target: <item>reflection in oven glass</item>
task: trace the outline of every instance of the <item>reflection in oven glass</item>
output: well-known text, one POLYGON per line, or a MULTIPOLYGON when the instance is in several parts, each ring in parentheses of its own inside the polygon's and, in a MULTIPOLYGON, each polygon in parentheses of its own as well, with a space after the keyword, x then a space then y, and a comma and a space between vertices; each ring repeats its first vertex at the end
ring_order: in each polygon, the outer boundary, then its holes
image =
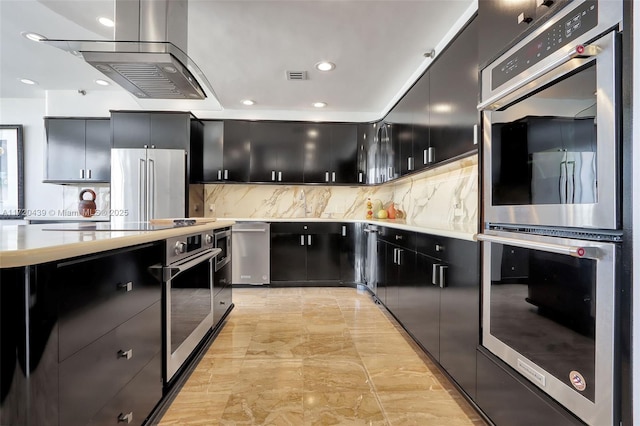
POLYGON ((181 345, 206 317, 211 314, 212 310, 211 292, 209 280, 210 270, 210 262, 205 262, 197 267, 187 270, 171 281, 171 353, 175 352, 177 348, 181 345))
POLYGON ((553 375, 575 391, 569 379, 570 372, 577 371, 583 376, 587 386, 580 394, 594 402, 595 378, 595 284, 596 280, 595 261, 540 251, 493 244, 491 253, 496 253, 491 272, 492 278, 490 297, 490 333, 497 338, 553 375))

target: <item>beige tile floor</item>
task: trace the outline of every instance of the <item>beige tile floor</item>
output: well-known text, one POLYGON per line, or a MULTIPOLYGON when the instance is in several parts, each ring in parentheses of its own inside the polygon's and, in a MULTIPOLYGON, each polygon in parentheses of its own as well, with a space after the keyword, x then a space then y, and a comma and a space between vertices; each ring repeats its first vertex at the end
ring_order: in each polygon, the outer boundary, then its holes
POLYGON ((350 288, 257 288, 234 289, 234 307, 223 328, 162 418, 160 425, 467 425, 485 425, 482 419, 385 310, 374 303, 367 292, 350 288))

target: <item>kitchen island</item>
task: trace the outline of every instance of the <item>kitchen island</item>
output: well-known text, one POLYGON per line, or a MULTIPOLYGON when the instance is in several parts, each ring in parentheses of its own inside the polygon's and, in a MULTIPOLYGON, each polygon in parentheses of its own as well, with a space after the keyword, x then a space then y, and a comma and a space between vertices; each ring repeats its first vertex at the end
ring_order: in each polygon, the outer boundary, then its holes
POLYGON ((163 264, 165 253, 165 239, 230 227, 234 221, 218 221, 205 224, 148 230, 123 231, 69 230, 67 224, 15 225, 1 227, 0 264, 0 373, 1 387, 0 424, 41 425, 112 424, 119 422, 141 424, 163 396, 163 284, 149 272, 149 267, 163 264))

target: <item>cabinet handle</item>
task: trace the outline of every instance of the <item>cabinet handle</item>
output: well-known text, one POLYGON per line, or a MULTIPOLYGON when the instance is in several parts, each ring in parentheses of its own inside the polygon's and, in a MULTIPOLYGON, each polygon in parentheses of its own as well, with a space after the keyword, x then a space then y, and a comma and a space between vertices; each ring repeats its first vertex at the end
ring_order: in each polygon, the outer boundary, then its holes
POLYGON ((282 171, 279 171, 278 174, 278 180, 279 182, 282 181, 282 171))
POLYGON ((537 3, 537 7, 545 6, 548 7, 549 7, 555 2, 551 0, 537 0, 536 5, 537 3))
POLYGON ((132 281, 125 283, 118 283, 117 288, 120 289, 125 290, 125 292, 128 292, 132 290, 132 281))
POLYGON ((342 227, 342 236, 345 237, 347 236, 346 230, 346 226, 344 224, 342 227))
POLYGON ((394 264, 398 264, 398 260, 397 260, 399 256, 398 255, 398 249, 396 248, 394 248, 394 255, 393 262, 394 264))
POLYGON ((479 125, 475 124, 473 126, 473 145, 477 145, 478 143, 478 126, 479 125))
POLYGON ((132 353, 132 349, 130 349, 125 351, 123 350, 119 350, 117 354, 117 357, 120 358, 131 359, 133 355, 132 353))
POLYGON ((444 251, 444 246, 440 245, 441 244, 436 244, 435 246, 435 250, 436 252, 440 252, 444 251))
POLYGON ((83 179, 85 178, 85 173, 84 169, 80 169, 80 178, 83 179))
POLYGON ((311 246, 312 244, 312 238, 310 234, 306 237, 309 237, 307 238, 308 242, 308 245, 311 246))
POLYGON ((437 286, 439 284, 438 280, 439 278, 438 274, 439 264, 433 264, 432 267, 432 284, 437 286))
POLYGON ((331 175, 331 181, 334 182, 336 181, 336 173, 334 170, 331 175))
POLYGON ((533 21, 532 17, 525 15, 525 13, 523 11, 522 13, 518 15, 517 20, 518 24, 524 23, 528 24, 533 21))
POLYGON ((228 180, 228 171, 226 168, 224 171, 224 179, 227 180, 228 180))
POLYGON ((272 170, 271 175, 271 180, 274 181, 277 179, 274 177, 276 177, 275 172, 276 171, 272 170))
POLYGON ((435 148, 433 147, 429 147, 428 150, 428 157, 427 159, 429 164, 434 162, 435 160, 435 148))
POLYGON ((439 284, 440 288, 445 288, 446 286, 446 271, 448 268, 448 266, 444 265, 440 265, 439 270, 439 284))
POLYGON ((363 182, 363 174, 364 173, 360 172, 358 174, 358 182, 361 183, 363 182))
POLYGON ((400 249, 398 249, 397 262, 397 263, 399 266, 402 265, 402 260, 401 256, 404 250, 400 249))
POLYGON ((303 246, 305 245, 304 240, 304 235, 301 235, 300 238, 300 242, 301 244, 299 245, 303 246))
POLYGON ((218 180, 222 180, 222 170, 218 170, 218 180))
POLYGON ((393 167, 389 167, 388 170, 388 178, 391 179, 393 175, 393 167))
POLYGON ((148 149, 150 147, 146 144, 144 144, 143 147, 144 149, 148 149))
POLYGON ((327 170, 325 173, 325 182, 329 182, 329 173, 327 170))
POLYGON ((401 235, 395 235, 395 240, 402 240, 403 238, 403 236, 401 235))
POLYGON ((88 169, 88 178, 91 179, 92 177, 92 173, 91 169, 88 169))
POLYGON ((133 412, 130 412, 126 414, 122 413, 119 414, 117 419, 118 423, 131 423, 133 420, 133 412))
POLYGON ((156 147, 153 143, 151 146, 151 149, 155 149, 156 147))
POLYGON ((219 304, 221 305, 225 305, 226 304, 225 301, 220 301, 219 304))
POLYGON ((413 171, 414 169, 414 164, 413 157, 408 157, 408 162, 407 166, 409 171, 413 171))
POLYGON ((428 160, 427 156, 428 154, 428 150, 426 149, 424 150, 423 151, 423 163, 424 165, 428 164, 428 160))

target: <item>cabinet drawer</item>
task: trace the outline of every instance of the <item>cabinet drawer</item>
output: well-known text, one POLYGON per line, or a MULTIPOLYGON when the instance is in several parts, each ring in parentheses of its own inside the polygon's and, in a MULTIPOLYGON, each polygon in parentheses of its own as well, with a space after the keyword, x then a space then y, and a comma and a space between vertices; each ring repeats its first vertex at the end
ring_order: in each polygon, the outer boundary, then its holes
POLYGON ((157 302, 153 305, 61 363, 59 369, 60 408, 59 412, 61 425, 84 425, 144 367, 161 351, 161 303, 157 302), (129 359, 119 351, 130 351, 129 359))
POLYGON ((130 416, 130 424, 140 425, 150 415, 152 410, 162 397, 161 353, 158 353, 118 394, 107 403, 89 423, 91 425, 110 425, 127 424, 123 417, 130 416))
POLYGON ((379 239, 393 244, 409 250, 415 251, 416 247, 416 236, 414 232, 408 231, 385 227, 382 227, 380 230, 379 239))
POLYGON ((416 251, 420 253, 434 258, 443 260, 447 258, 447 244, 448 240, 447 238, 426 234, 417 234, 416 243, 416 251))
POLYGON ((222 288, 214 297, 214 314, 213 323, 215 327, 230 307, 232 303, 232 289, 231 285, 227 285, 222 288))
POLYGON ((147 267, 154 263, 150 255, 155 252, 156 246, 130 251, 69 264, 60 264, 56 272, 57 280, 60 284, 59 311, 59 360, 63 360, 156 302, 161 299, 161 284, 147 272, 147 267))

